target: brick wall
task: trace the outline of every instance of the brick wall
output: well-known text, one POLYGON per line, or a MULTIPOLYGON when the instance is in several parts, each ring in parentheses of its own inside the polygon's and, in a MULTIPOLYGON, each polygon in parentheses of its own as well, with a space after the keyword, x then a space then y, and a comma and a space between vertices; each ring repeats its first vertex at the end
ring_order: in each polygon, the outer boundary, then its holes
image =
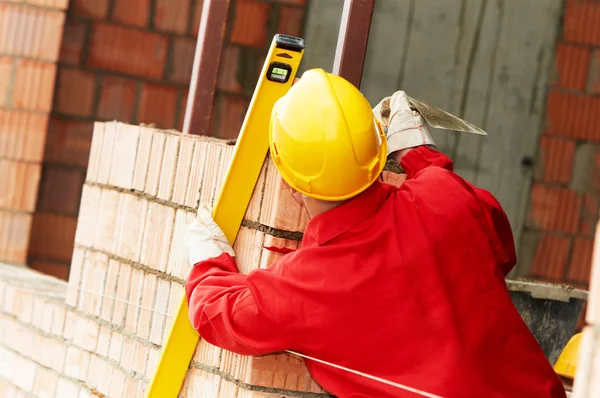
MULTIPOLYGON (((57 81, 45 152, 38 203, 34 219, 28 263, 34 268, 64 278, 68 275, 77 216, 86 169, 94 121, 115 120, 130 123, 152 123, 161 128, 182 128, 203 0, 71 0, 60 53, 57 81)), ((242 122, 270 41, 274 33, 300 34, 303 27, 305 0, 232 0, 213 112, 212 135, 221 138, 236 138, 242 122)))
POLYGON ((33 213, 35 208, 49 114, 52 106, 52 97, 55 81, 56 67, 68 0, 29 0, 25 1, 0 1, 0 261, 25 264, 33 213))
MULTIPOLYGON (((152 377, 173 316, 184 294, 183 284, 190 268, 187 263, 183 237, 199 203, 213 204, 235 148, 225 141, 111 122, 96 123, 76 231, 75 247, 68 284, 25 269, 10 269, 0 266, 0 372, 0 397, 16 389, 23 396, 30 391, 49 397, 81 396, 140 397, 152 377)), ((251 358, 228 353, 201 340, 180 396, 259 397, 318 397, 323 395, 299 359, 284 355, 251 358)), ((273 246, 297 249, 308 217, 292 198, 271 162, 266 160, 234 246, 241 272, 268 266, 281 255, 263 248, 273 246)), ((389 183, 401 184, 403 178, 387 170, 383 175, 389 183)))
POLYGON ((589 282, 594 230, 598 217, 600 193, 600 107, 600 14, 600 2, 592 0, 566 0, 561 35, 556 47, 555 60, 555 78, 548 92, 545 129, 540 141, 536 173, 530 196, 530 206, 520 250, 520 262, 530 267, 523 269, 522 274, 557 282, 566 282, 586 289, 589 282))

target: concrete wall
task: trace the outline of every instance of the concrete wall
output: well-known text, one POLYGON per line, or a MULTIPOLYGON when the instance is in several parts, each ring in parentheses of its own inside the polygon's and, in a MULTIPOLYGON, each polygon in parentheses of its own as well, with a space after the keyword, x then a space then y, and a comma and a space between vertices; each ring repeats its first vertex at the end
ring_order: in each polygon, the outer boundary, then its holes
MULTIPOLYGON (((502 204, 512 223, 515 239, 519 242, 527 207, 533 170, 528 161, 536 157, 545 108, 545 90, 551 77, 554 49, 562 13, 563 2, 559 0, 377 0, 375 9, 362 85, 362 90, 373 105, 400 88, 411 95, 456 114, 488 131, 488 137, 441 132, 434 133, 440 149, 452 157, 458 173, 479 186, 492 192, 502 204)), ((343 0, 313 0, 309 6, 306 30, 307 49, 302 68, 322 67, 331 70, 343 0)))

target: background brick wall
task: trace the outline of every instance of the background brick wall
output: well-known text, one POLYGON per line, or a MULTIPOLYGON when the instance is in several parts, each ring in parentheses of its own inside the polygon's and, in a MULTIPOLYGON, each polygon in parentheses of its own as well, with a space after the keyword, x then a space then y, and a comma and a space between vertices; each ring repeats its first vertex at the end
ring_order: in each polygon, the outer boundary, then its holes
POLYGON ((52 107, 52 95, 55 83, 56 67, 68 0, 29 0, 25 1, 0 1, 0 261, 23 264, 26 260, 32 221, 32 214, 35 209, 49 115, 52 107))
MULTIPOLYGON (((94 120, 116 120, 131 123, 152 123, 161 128, 182 128, 203 0, 72 0, 69 9, 58 63, 57 80, 48 132, 37 208, 34 217, 28 263, 34 268, 63 278, 67 278, 73 246, 77 215, 88 158, 94 120)), ((272 37, 275 33, 301 35, 305 11, 305 0, 232 0, 215 99, 211 129, 213 137, 236 138, 272 37)))
POLYGON ((540 140, 536 171, 531 192, 528 216, 520 246, 520 263, 528 265, 521 270, 521 276, 531 276, 560 283, 564 282, 587 289, 589 282, 594 232, 599 210, 600 188, 600 2, 593 0, 566 0, 561 35, 556 47, 554 80, 548 92, 544 133, 540 140))

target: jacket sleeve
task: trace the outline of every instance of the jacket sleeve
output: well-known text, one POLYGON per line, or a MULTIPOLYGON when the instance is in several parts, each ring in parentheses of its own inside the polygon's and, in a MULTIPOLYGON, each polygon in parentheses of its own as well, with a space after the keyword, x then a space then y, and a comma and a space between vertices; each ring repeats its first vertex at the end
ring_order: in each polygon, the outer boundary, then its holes
POLYGON ((224 252, 221 256, 198 263, 193 268, 186 282, 185 288, 189 309, 189 317, 193 326, 204 339, 214 345, 244 355, 261 355, 288 349, 290 337, 286 332, 284 323, 274 317, 265 300, 263 286, 269 286, 270 270, 259 269, 245 276, 239 273, 234 258, 224 252), (260 291, 254 282, 256 278, 263 280, 260 291))
MULTIPOLYGON (((488 237, 496 258, 496 261, 505 277, 510 272, 517 262, 513 236, 509 221, 499 202, 489 192, 474 186, 466 181, 460 179, 465 183, 478 199, 484 209, 488 222, 489 226, 485 226, 487 231, 488 237)), ((401 165, 407 174, 407 179, 413 178, 422 170, 428 167, 434 166, 453 171, 453 163, 445 154, 424 146, 420 146, 407 153, 401 160, 401 165)))

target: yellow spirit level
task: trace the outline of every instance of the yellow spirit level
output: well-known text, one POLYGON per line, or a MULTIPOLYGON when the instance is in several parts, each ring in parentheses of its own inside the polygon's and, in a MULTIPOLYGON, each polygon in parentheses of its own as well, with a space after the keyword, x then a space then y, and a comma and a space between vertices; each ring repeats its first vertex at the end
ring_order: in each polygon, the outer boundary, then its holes
MULTIPOLYGON (((220 226, 231 243, 235 240, 269 148, 268 137, 270 115, 275 102, 287 93, 292 85, 304 52, 304 41, 300 38, 282 35, 276 35, 273 40, 238 137, 232 161, 219 196, 214 207, 213 216, 216 222, 220 226)), ((147 392, 147 398, 176 398, 183 383, 200 336, 193 328, 189 320, 187 300, 184 296, 176 314, 154 375, 147 392)))

